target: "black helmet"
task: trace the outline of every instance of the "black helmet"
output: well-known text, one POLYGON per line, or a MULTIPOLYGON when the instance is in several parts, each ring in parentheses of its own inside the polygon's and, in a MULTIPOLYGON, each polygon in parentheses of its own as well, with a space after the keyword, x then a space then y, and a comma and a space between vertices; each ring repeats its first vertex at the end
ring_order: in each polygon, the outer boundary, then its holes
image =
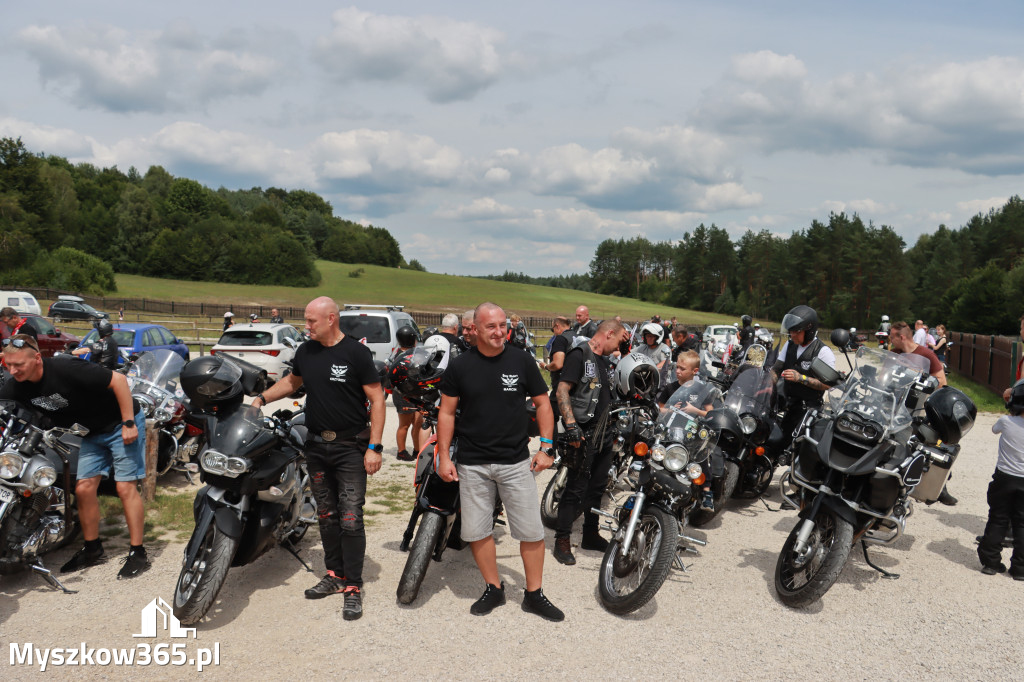
POLYGON ((741 318, 741 323, 744 327, 749 326, 751 325, 752 321, 752 317, 749 315, 743 315, 741 318))
POLYGON ((1007 409, 1014 413, 1020 413, 1024 412, 1024 379, 1015 382, 1017 383, 1012 387, 1009 401, 1005 403, 1007 409))
POLYGON ((96 328, 100 338, 104 338, 113 334, 113 324, 107 319, 101 319, 96 323, 95 328, 96 328))
POLYGON ((236 398, 240 401, 243 393, 241 366, 233 362, 225 361, 223 357, 216 355, 199 357, 187 363, 180 373, 180 386, 190 400, 193 408, 204 409, 209 406, 223 403, 236 398))
POLYGON ((383 361, 375 358, 374 362, 375 370, 381 382, 383 388, 390 389, 391 387, 388 381, 388 365, 383 361))
POLYGON ((396 338, 401 348, 410 348, 416 345, 417 339, 416 331, 410 325, 404 325, 396 331, 396 338))
POLYGON ((925 410, 928 423, 937 432, 938 438, 949 444, 956 444, 972 429, 977 413, 977 408, 971 399, 959 390, 949 386, 945 386, 938 389, 929 396, 925 402, 925 410))
POLYGON ((804 305, 798 305, 790 310, 783 318, 781 327, 783 335, 791 332, 806 331, 805 343, 810 341, 815 335, 817 331, 819 322, 816 311, 811 307, 804 305))
POLYGON ((433 401, 438 397, 439 385, 446 365, 447 353, 444 349, 434 350, 422 346, 400 352, 391 362, 388 373, 393 390, 407 399, 419 401, 433 401))

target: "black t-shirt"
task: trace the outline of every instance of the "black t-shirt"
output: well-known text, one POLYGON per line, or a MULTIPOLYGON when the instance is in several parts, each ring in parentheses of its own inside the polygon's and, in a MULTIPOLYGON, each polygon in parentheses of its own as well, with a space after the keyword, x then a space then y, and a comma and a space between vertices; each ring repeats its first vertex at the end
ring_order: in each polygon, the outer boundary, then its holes
POLYGON ((66 428, 78 423, 88 428, 91 435, 111 433, 123 421, 115 393, 109 388, 113 372, 97 364, 73 359, 62 358, 58 359, 43 359, 43 376, 39 382, 20 382, 10 379, 0 389, 0 399, 15 400, 38 409, 49 417, 55 426, 66 428))
POLYGON ((575 351, 566 354, 561 377, 562 382, 576 385, 582 381, 589 381, 599 373, 602 385, 592 423, 596 425, 600 417, 606 410, 611 400, 611 386, 613 382, 614 370, 607 357, 595 355, 597 367, 588 367, 582 351, 575 351))
POLYGON ((17 330, 12 333, 27 335, 38 340, 38 332, 31 318, 23 318, 21 323, 17 330))
MULTIPOLYGON (((550 350, 550 355, 552 359, 558 351, 567 354, 570 348, 570 340, 563 334, 558 334, 553 338, 550 350)), ((551 384, 551 388, 557 391, 557 385, 563 370, 550 370, 551 384)))
POLYGON ((374 365, 371 350, 352 337, 346 335, 335 345, 326 347, 314 340, 307 341, 297 349, 293 362, 293 372, 302 378, 307 391, 307 398, 305 410, 307 426, 314 432, 333 430, 340 438, 348 438, 361 432, 366 428, 368 421, 366 398, 363 386, 380 383, 380 378, 374 365))
POLYGON ((459 398, 460 415, 455 426, 458 462, 464 464, 513 464, 529 458, 528 444, 526 399, 546 393, 547 388, 536 362, 530 355, 518 349, 506 346, 499 355, 492 357, 484 356, 475 348, 452 359, 442 378, 441 391, 443 395, 459 398))

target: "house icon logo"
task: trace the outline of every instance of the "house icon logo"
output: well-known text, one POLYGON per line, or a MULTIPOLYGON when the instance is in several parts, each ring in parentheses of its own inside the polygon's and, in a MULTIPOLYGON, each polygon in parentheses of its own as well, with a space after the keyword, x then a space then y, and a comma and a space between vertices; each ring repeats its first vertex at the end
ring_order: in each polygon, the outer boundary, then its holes
POLYGON ((174 615, 169 604, 161 598, 157 597, 141 610, 141 633, 132 635, 136 638, 156 638, 160 629, 167 631, 170 638, 187 638, 190 632, 193 639, 197 639, 196 628, 183 628, 179 621, 174 615))

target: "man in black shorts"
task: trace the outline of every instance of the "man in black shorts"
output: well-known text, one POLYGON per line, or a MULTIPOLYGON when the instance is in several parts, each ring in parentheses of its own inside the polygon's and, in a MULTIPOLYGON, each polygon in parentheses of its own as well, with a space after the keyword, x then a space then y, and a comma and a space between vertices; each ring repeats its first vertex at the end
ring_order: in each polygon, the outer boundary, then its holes
POLYGON ((292 394, 305 384, 307 396, 305 415, 309 434, 306 441, 306 460, 316 501, 327 575, 315 586, 305 591, 306 598, 316 599, 339 593, 344 593, 343 618, 354 621, 362 615, 362 574, 366 543, 363 515, 367 477, 379 471, 382 461, 382 436, 385 418, 384 396, 371 353, 367 347, 339 330, 339 307, 330 297, 319 297, 306 306, 305 323, 311 339, 299 347, 293 361, 293 372, 280 380, 253 401, 253 405, 260 406, 292 394))
POLYGON ((553 421, 545 383, 533 357, 505 344, 507 330, 504 310, 492 303, 483 303, 475 309, 474 322, 478 347, 451 360, 440 385, 442 394, 437 431, 438 473, 444 481, 460 481, 461 538, 471 545, 473 557, 486 583, 485 592, 469 609, 473 615, 485 615, 506 602, 504 585, 499 576, 493 532, 493 514, 498 494, 504 504, 512 538, 519 540, 526 582, 522 609, 553 621, 562 621, 565 615, 547 599, 541 590, 545 547, 536 483, 532 473, 551 467, 553 460, 550 451, 553 421), (543 445, 531 461, 528 452, 526 397, 533 399, 543 445), (456 445, 453 460, 449 450, 454 440, 456 445), (459 422, 455 421, 456 408, 461 410, 459 422))
POLYGON ((618 348, 624 326, 613 320, 608 320, 601 323, 587 343, 581 344, 567 352, 556 395, 559 409, 572 450, 567 456, 572 462, 558 509, 558 519, 553 556, 562 564, 573 565, 576 561, 571 549, 571 529, 582 508, 584 518, 581 548, 587 550, 604 551, 609 543, 599 535, 599 517, 590 510, 599 507, 607 483, 613 451, 612 446, 616 433, 608 424, 608 412, 612 397, 613 369, 607 357, 618 348))

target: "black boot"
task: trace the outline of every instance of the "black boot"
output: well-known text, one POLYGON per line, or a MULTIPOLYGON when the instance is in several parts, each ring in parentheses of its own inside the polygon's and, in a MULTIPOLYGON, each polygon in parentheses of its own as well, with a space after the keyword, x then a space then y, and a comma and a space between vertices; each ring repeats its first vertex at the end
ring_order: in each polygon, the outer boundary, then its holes
POLYGON ((555 538, 555 545, 553 551, 554 558, 560 563, 566 565, 574 565, 576 560, 572 552, 570 538, 568 537, 555 538))

